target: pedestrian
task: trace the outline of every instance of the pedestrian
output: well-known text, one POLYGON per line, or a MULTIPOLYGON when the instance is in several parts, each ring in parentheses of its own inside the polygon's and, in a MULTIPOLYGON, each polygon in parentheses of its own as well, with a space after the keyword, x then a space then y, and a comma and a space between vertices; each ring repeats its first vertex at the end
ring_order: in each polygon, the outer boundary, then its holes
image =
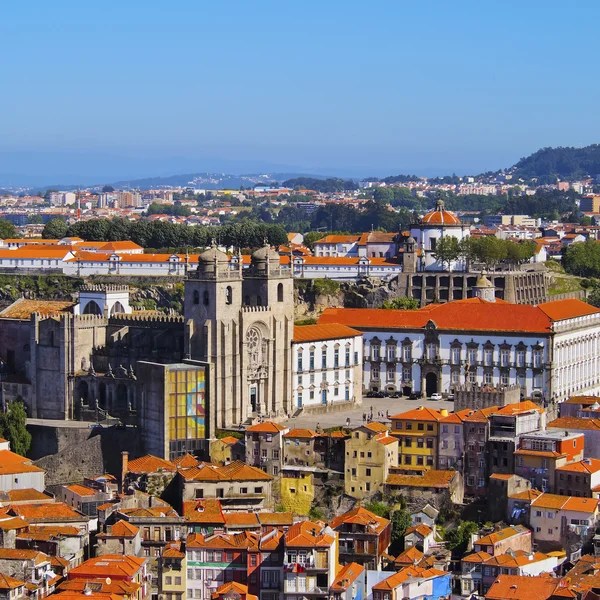
POLYGON ((366 422, 366 413, 363 413, 363 423, 366 422))
POLYGON ((389 410, 386 410, 386 418, 389 419, 389 410))
POLYGON ((317 422, 316 427, 317 432, 320 432, 320 424, 321 423, 317 422))
POLYGON ((346 427, 349 428, 350 426, 350 420, 349 416, 346 420, 346 427))

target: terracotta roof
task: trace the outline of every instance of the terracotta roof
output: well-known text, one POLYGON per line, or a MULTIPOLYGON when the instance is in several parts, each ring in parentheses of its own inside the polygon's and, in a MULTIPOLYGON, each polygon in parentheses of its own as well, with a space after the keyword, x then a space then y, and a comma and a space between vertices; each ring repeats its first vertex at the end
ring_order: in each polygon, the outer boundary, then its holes
POLYGON ((425 569, 417 566, 408 566, 384 580, 374 585, 372 589, 386 591, 393 590, 409 579, 414 578, 420 578, 424 579, 433 578, 440 576, 450 576, 449 572, 439 570, 432 568, 425 569))
POLYGON ((180 474, 188 481, 269 481, 274 478, 260 469, 246 464, 240 461, 235 461, 227 465, 219 467, 212 465, 205 465, 188 469, 184 469, 180 470, 180 474))
POLYGON ((367 527, 367 533, 373 532, 379 534, 390 525, 390 520, 379 516, 359 505, 351 510, 337 517, 330 521, 330 528, 335 529, 345 524, 357 524, 367 527))
POLYGON ((423 537, 426 537, 433 534, 433 530, 427 525, 422 523, 417 525, 413 526, 406 530, 405 535, 408 535, 412 533, 416 533, 423 537))
POLYGON ((465 422, 470 422, 487 423, 490 416, 499 410, 499 406, 495 406, 484 409, 477 410, 472 412, 463 418, 465 422))
POLYGON ((552 577, 543 575, 535 577, 525 576, 499 575, 486 594, 486 600, 533 600, 546 600, 552 596, 554 592, 560 584, 559 580, 552 577))
POLYGON ((362 427, 366 428, 373 432, 378 433, 388 432, 390 427, 382 423, 375 421, 371 422, 361 426, 362 427))
POLYGON ((45 500, 51 502, 55 500, 50 496, 33 488, 24 488, 26 489, 13 490, 9 490, 7 493, 8 497, 11 502, 30 501, 41 501, 45 500))
POLYGON ((256 424, 245 429, 247 432, 270 433, 277 433, 285 430, 286 427, 270 421, 265 422, 256 424))
POLYGON ((534 410, 540 413, 544 413, 544 409, 540 407, 536 404, 530 400, 526 400, 518 403, 509 404, 505 406, 498 409, 494 414, 501 415, 516 415, 526 413, 534 410))
POLYGON ((386 482, 387 485, 402 487, 420 487, 443 488, 447 488, 456 475, 456 471, 427 470, 421 475, 412 475, 392 474, 388 475, 386 482))
POLYGON ((222 510, 220 501, 217 499, 203 499, 201 500, 192 500, 183 502, 183 515, 185 519, 192 523, 225 524, 225 519, 222 510))
POLYGON ((30 523, 21 517, 13 517, 11 518, 3 518, 0 522, 0 530, 7 531, 11 530, 27 528, 30 523))
POLYGON ((544 561, 550 557, 548 555, 537 551, 532 553, 522 550, 516 550, 511 553, 507 553, 491 557, 485 563, 486 566, 498 566, 508 568, 515 568, 536 562, 544 561))
POLYGON ((405 550, 399 555, 395 559, 394 561, 397 566, 404 565, 416 564, 424 557, 424 553, 417 549, 416 546, 411 546, 405 550))
POLYGON ((460 219, 453 213, 449 211, 443 210, 435 209, 426 214, 422 219, 422 223, 430 225, 460 225, 461 223, 460 219))
POLYGON ((18 504, 10 505, 10 512, 15 516, 21 516, 30 521, 44 520, 55 521, 59 521, 63 519, 72 519, 80 521, 88 521, 88 518, 66 504, 59 502, 50 503, 46 502, 44 503, 38 503, 18 504))
POLYGON ((530 489, 525 491, 514 494, 509 496, 509 498, 519 500, 525 500, 531 502, 543 493, 539 491, 534 489, 530 489))
POLYGON ((65 486, 68 490, 80 496, 93 496, 97 494, 98 490, 81 485, 77 484, 74 484, 65 486))
POLYGON ((526 528, 519 526, 508 527, 482 537, 474 541, 474 545, 483 546, 493 546, 497 543, 504 541, 518 535, 526 534, 531 535, 531 532, 526 528))
POLYGON ((441 411, 427 407, 421 406, 419 408, 410 410, 405 412, 390 416, 390 419, 395 420, 429 421, 438 421, 443 418, 441 411))
POLYGON ((32 525, 28 527, 27 531, 19 534, 20 537, 27 537, 31 539, 49 539, 52 537, 82 537, 86 533, 77 527, 68 525, 42 526, 38 526, 32 525))
POLYGON ((600 471, 600 459, 594 458, 587 458, 574 463, 569 464, 561 466, 556 468, 557 471, 563 471, 583 473, 591 474, 600 471))
POLYGON ((185 559, 185 553, 182 549, 182 544, 179 542, 174 542, 167 545, 167 547, 163 550, 162 557, 167 558, 176 558, 185 559))
POLYGON ((129 461, 127 467, 127 472, 134 473, 153 473, 161 470, 166 471, 176 471, 177 469, 175 465, 171 462, 152 455, 145 455, 145 456, 129 461))
POLYGON ((322 244, 343 243, 352 243, 357 242, 361 239, 359 235, 328 235, 316 241, 315 240, 314 245, 322 244))
POLYGON ((515 455, 521 455, 542 457, 551 458, 558 458, 567 456, 566 453, 561 453, 553 451, 544 451, 525 449, 519 449, 514 452, 515 455))
POLYGON ((5 574, 0 573, 0 590, 11 590, 25 585, 24 581, 11 577, 5 574))
POLYGON ((243 443, 243 440, 236 438, 232 436, 225 436, 227 437, 220 438, 220 440, 219 441, 227 445, 234 445, 238 443, 243 443))
POLYGON ((92 578, 67 580, 60 583, 58 589, 61 593, 78 591, 82 592, 92 590, 93 592, 105 594, 115 593, 120 595, 120 597, 127 596, 131 598, 135 597, 141 585, 132 581, 120 580, 113 579, 108 585, 105 578, 92 578))
POLYGON ((98 557, 92 558, 73 568, 69 572, 69 579, 78 579, 100 577, 135 577, 148 559, 145 558, 129 555, 111 554, 107 554, 98 557))
POLYGON ((240 596, 244 596, 247 600, 256 599, 257 597, 248 593, 248 588, 246 585, 233 581, 222 584, 215 592, 214 591, 211 595, 212 598, 218 598, 227 595, 231 593, 240 596))
POLYGON ((9 450, 0 450, 0 475, 9 475, 23 473, 45 472, 44 470, 36 466, 32 465, 30 459, 24 457, 9 450))
POLYGON ((172 461, 175 466, 181 468, 188 468, 198 466, 200 463, 200 461, 188 453, 184 455, 177 458, 172 461))
POLYGON ((384 436, 382 437, 377 437, 376 440, 377 442, 382 444, 384 445, 388 445, 394 443, 398 443, 398 438, 391 436, 384 436))
POLYGON ((125 240, 127 241, 117 241, 109 242, 101 246, 99 250, 109 252, 107 251, 113 252, 121 250, 143 250, 143 248, 137 244, 131 241, 125 240))
POLYGON ((0 318, 24 320, 29 320, 33 313, 39 313, 45 315, 52 315, 67 312, 71 312, 75 302, 64 301, 34 300, 20 298, 1 312, 0 313, 0 318))
POLYGON ((506 480, 510 480, 511 478, 515 476, 515 474, 509 474, 495 473, 491 475, 490 476, 491 479, 506 480))
POLYGON ((320 436, 317 432, 309 429, 296 428, 292 429, 283 436, 285 438, 312 438, 320 436))
POLYGON ((290 512, 277 512, 273 513, 269 512, 258 512, 258 518, 261 525, 266 526, 273 526, 277 527, 286 526, 291 526, 293 523, 293 514, 290 512))
POLYGON ((167 505, 163 506, 148 507, 126 508, 119 508, 116 512, 125 516, 134 517, 179 517, 178 513, 171 507, 167 505))
POLYGON ((489 553, 482 551, 480 552, 472 553, 462 558, 461 562, 474 563, 483 563, 493 557, 489 553))
POLYGON ((595 418, 583 418, 571 416, 564 416, 556 419, 547 424, 548 428, 570 429, 587 430, 600 430, 600 420, 595 418))
POLYGON ((600 398, 596 396, 572 396, 563 403, 566 404, 573 404, 589 406, 594 404, 600 400, 600 398))
POLYGON ((341 568, 330 587, 333 591, 337 591, 339 592, 347 590, 361 574, 364 570, 363 566, 353 562, 351 562, 341 568))
POLYGON ((123 519, 122 519, 113 524, 108 533, 98 534, 98 537, 114 537, 133 538, 139 533, 139 528, 123 519))
POLYGON ((308 521, 304 521, 295 524, 290 527, 285 536, 285 541, 286 547, 300 547, 304 548, 325 547, 330 547, 335 539, 333 536, 323 532, 323 528, 321 524, 308 521))
POLYGON ((545 508, 561 510, 565 510, 588 513, 593 513, 597 510, 600 500, 593 498, 585 498, 543 493, 532 501, 531 505, 537 508, 545 508))
POLYGON ((241 527, 253 527, 257 528, 259 524, 257 513, 247 512, 237 512, 233 513, 225 513, 224 516, 225 521, 225 525, 230 528, 241 527))
POLYGON ((297 343, 302 342, 335 339, 355 337, 364 335, 362 333, 345 325, 333 324, 322 325, 318 324, 314 325, 294 326, 293 342, 297 343))
POLYGON ((538 308, 544 312, 550 318, 554 321, 558 321, 587 315, 600 313, 600 309, 578 299, 566 299, 538 304, 538 308))
POLYGON ((516 331, 526 333, 549 333, 552 329, 552 320, 536 306, 496 302, 488 302, 477 298, 453 301, 443 304, 429 305, 418 310, 357 309, 337 308, 329 308, 324 311, 319 320, 319 324, 340 323, 360 330, 423 329, 431 320, 437 329, 453 331, 461 330, 480 331, 516 331))
POLYGON ((34 561, 35 566, 45 563, 50 562, 50 558, 47 554, 31 549, 18 549, 0 548, 0 560, 23 560, 34 561))
POLYGON ((187 550, 201 548, 206 548, 229 549, 233 548, 246 549, 258 549, 258 535, 253 532, 244 531, 239 533, 229 534, 221 533, 205 536, 199 533, 194 533, 187 536, 186 545, 187 550))

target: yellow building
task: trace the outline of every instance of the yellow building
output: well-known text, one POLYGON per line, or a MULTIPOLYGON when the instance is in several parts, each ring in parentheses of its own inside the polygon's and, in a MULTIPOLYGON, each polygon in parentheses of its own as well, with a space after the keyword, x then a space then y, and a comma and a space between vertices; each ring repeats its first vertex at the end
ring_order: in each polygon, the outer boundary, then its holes
POLYGON ((397 465, 403 469, 426 470, 435 469, 437 465, 438 442, 439 432, 439 421, 449 415, 446 409, 440 411, 422 406, 416 409, 395 415, 390 417, 392 424, 391 434, 399 440, 397 465))
POLYGON ((236 461, 245 461, 245 445, 243 440, 228 435, 227 437, 216 439, 210 442, 209 452, 210 454, 210 459, 213 464, 224 465, 236 461))
POLYGON ((345 442, 345 493, 350 496, 359 499, 367 498, 377 492, 382 491, 391 467, 397 466, 398 454, 398 438, 391 437, 387 426, 378 422, 373 422, 356 428, 345 442))
POLYGON ((159 593, 164 598, 168 600, 186 600, 187 594, 186 590, 187 586, 187 565, 186 554, 182 550, 180 542, 176 542, 168 545, 164 550, 159 560, 159 593))
POLYGON ((304 472, 296 470, 286 470, 285 467, 282 471, 280 484, 281 496, 281 501, 286 511, 301 515, 308 515, 315 495, 315 490, 313 480, 313 474, 309 472, 304 472))

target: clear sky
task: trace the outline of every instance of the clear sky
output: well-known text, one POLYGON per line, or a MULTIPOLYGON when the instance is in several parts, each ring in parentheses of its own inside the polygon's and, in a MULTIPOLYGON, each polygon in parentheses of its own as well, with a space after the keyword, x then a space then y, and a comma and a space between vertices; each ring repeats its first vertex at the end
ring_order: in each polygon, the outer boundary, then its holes
POLYGON ((99 164, 121 156, 123 161, 168 160, 170 172, 184 171, 208 158, 234 161, 261 161, 280 165, 379 173, 443 171, 472 172, 505 167, 542 146, 579 145, 600 142, 600 127, 597 24, 600 20, 598 0, 503 0, 319 0, 229 1, 225 0, 153 1, 12 0, 0 3, 0 171, 26 172, 38 163, 26 156, 95 156, 99 164))

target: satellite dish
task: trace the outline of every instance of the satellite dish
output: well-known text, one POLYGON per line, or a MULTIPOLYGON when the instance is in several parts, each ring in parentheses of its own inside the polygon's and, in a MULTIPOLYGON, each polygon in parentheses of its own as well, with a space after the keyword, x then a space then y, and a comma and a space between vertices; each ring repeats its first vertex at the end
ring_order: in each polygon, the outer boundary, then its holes
POLYGON ((108 585, 112 584, 110 583, 112 582, 110 577, 107 577, 105 581, 106 584, 108 585))

